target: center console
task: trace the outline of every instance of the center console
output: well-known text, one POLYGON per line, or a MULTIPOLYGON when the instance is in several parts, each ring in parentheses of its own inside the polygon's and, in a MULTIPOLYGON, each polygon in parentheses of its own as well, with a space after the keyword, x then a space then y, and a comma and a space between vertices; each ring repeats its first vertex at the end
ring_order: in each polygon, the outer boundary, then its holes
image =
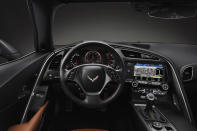
POLYGON ((148 109, 147 105, 140 105, 136 104, 135 103, 134 108, 139 118, 141 118, 141 122, 142 120, 145 125, 146 125, 147 129, 147 130, 152 131, 177 131, 177 130, 173 124, 161 113, 159 109, 154 106, 153 107, 148 109))
POLYGON ((166 118, 156 106, 155 101, 155 95, 151 93, 148 93, 146 96, 146 104, 134 104, 134 110, 135 110, 137 114, 141 119, 148 129, 148 130, 153 131, 177 131, 177 130, 173 124, 166 118))
POLYGON ((157 107, 158 104, 164 103, 169 101, 170 85, 170 79, 168 73, 167 67, 165 63, 135 62, 131 62, 127 61, 126 64, 127 74, 127 78, 126 82, 128 83, 132 93, 132 104, 136 113, 141 120, 145 124, 147 129, 151 131, 176 131, 176 129, 172 123, 165 117, 157 107))

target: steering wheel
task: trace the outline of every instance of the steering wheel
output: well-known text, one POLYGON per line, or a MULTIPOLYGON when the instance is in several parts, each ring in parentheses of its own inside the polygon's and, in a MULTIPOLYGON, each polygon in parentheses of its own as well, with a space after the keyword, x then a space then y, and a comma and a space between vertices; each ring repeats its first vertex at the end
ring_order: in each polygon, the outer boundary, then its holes
POLYGON ((99 107, 107 104, 111 102, 116 98, 117 98, 121 91, 123 86, 125 77, 124 76, 125 68, 124 63, 121 56, 120 55, 114 48, 103 42, 84 42, 75 46, 71 49, 68 52, 61 61, 60 70, 61 87, 64 93, 68 97, 74 102, 83 106, 88 107, 99 107), (120 66, 121 67, 117 70, 109 66, 102 64, 84 64, 76 66, 68 70, 65 66, 67 62, 70 62, 69 59, 74 52, 76 51, 92 45, 96 47, 101 47, 102 49, 106 49, 115 56, 120 66), (117 87, 115 91, 109 97, 105 99, 101 99, 100 95, 106 87, 109 82, 115 82, 117 83, 117 87), (68 81, 72 81, 78 84, 78 85, 85 95, 85 99, 81 99, 75 96, 69 88, 68 83, 68 81))

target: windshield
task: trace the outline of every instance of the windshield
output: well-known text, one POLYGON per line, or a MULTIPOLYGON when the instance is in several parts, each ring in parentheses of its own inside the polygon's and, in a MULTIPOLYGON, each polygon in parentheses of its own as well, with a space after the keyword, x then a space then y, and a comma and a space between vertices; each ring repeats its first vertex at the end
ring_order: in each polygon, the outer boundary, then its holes
POLYGON ((143 12, 138 12, 133 8, 131 4, 127 3, 73 3, 61 7, 57 10, 53 27, 54 44, 59 45, 63 45, 83 40, 104 40, 114 42, 151 42, 174 43, 178 43, 193 44, 197 43, 197 36, 196 38, 197 30, 197 18, 193 18, 177 20, 166 20, 151 18, 143 12))

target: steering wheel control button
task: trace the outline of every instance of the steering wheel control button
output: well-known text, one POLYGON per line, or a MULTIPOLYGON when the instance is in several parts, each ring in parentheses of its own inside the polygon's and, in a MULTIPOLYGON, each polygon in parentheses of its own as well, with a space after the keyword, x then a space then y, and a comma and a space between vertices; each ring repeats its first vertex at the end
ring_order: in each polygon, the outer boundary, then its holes
POLYGON ((167 91, 169 88, 168 84, 163 84, 162 87, 163 90, 167 91))
POLYGON ((85 94, 84 93, 80 93, 79 97, 82 99, 85 99, 85 94))
POLYGON ((72 71, 68 74, 67 79, 72 81, 74 79, 76 71, 74 70, 72 71))
POLYGON ((115 71, 111 69, 107 69, 107 71, 106 71, 109 76, 112 80, 113 81, 118 81, 119 80, 119 76, 115 71))
POLYGON ((163 127, 162 123, 158 122, 154 122, 153 121, 152 126, 155 130, 162 130, 163 128, 163 127))

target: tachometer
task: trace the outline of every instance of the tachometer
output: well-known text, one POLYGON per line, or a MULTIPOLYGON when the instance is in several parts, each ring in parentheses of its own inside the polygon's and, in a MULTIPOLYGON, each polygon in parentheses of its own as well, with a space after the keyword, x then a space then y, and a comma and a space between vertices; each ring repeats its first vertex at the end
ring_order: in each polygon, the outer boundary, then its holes
POLYGON ((71 58, 70 64, 71 63, 73 67, 79 65, 79 62, 80 58, 79 60, 80 55, 77 53, 75 53, 71 58))
POLYGON ((84 57, 85 61, 86 64, 91 63, 101 63, 102 62, 102 58, 99 52, 97 51, 88 51, 85 55, 85 59, 84 57))

